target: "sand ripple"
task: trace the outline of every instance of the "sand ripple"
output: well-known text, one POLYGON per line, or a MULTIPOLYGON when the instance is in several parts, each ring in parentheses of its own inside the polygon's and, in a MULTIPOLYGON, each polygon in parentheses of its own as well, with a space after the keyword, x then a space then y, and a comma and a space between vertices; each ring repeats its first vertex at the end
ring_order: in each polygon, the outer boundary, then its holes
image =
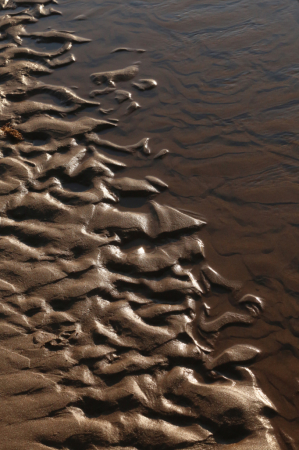
MULTIPOLYGON (((101 136, 105 131, 122 125, 115 120, 91 117, 90 110, 97 111, 99 102, 82 98, 71 89, 42 82, 40 77, 51 73, 57 67, 75 62, 75 57, 70 52, 74 43, 87 45, 89 40, 66 31, 26 31, 26 25, 36 23, 40 17, 60 13, 47 5, 51 1, 17 0, 13 2, 2 0, 1 7, 30 6, 24 11, 7 9, 0 19, 1 44, 0 61, 0 120, 20 132, 25 140, 19 142, 5 134, 1 134, 0 185, 1 306, 0 335, 1 448, 8 450, 29 450, 172 449, 187 448, 208 450, 225 448, 274 450, 280 448, 269 421, 276 409, 259 388, 248 365, 261 354, 259 347, 234 344, 226 348, 220 346, 222 329, 231 325, 250 326, 258 317, 264 306, 264 300, 243 291, 238 283, 227 280, 208 265, 200 232, 205 223, 189 214, 159 203, 159 195, 169 186, 150 172, 145 178, 135 179, 125 173, 136 157, 152 158, 148 136, 137 142, 132 135, 132 145, 121 145, 101 136), (212 315, 204 299, 214 288, 223 290, 223 310, 212 315), (60 45, 55 51, 37 51, 23 46, 24 37, 60 45), (120 202, 133 196, 143 200, 142 208, 123 208, 120 202), (122 154, 128 154, 127 165, 117 157, 122 154), (45 94, 50 102, 39 100, 45 94)), ((103 91, 93 91, 92 97, 116 90, 118 82, 132 82, 141 91, 158 87, 154 79, 138 79, 138 64, 105 73, 99 68, 90 78, 97 84, 103 85, 103 91)), ((122 101, 130 99, 129 112, 135 112, 138 104, 130 92, 117 90, 115 94, 122 101)), ((167 156, 167 149, 163 149, 155 156, 167 156)), ((116 52, 135 49, 117 48, 116 52)))

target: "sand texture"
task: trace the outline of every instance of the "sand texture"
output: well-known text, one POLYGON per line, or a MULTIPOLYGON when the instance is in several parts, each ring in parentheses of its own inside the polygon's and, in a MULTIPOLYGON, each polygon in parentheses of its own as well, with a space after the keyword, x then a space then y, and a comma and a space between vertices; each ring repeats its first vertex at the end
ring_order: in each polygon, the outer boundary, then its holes
MULTIPOLYGON (((99 67, 90 70, 90 80, 95 86, 89 97, 83 98, 62 79, 60 85, 47 83, 47 76, 66 65, 75 63, 72 47, 79 44, 88 52, 89 39, 67 30, 41 29, 43 17, 60 15, 59 6, 48 0, 2 0, 0 58, 0 126, 0 212, 0 396, 0 450, 172 450, 176 449, 209 450, 278 450, 282 448, 271 423, 277 408, 260 388, 250 365, 262 355, 258 340, 254 346, 231 339, 230 345, 222 345, 222 332, 231 326, 250 329, 267 307, 267 300, 250 292, 238 281, 228 279, 217 272, 207 260, 201 232, 207 226, 203 218, 160 202, 160 197, 170 186, 154 172, 154 164, 171 153, 163 144, 153 150, 149 136, 140 139, 130 135, 130 145, 113 139, 114 130, 121 128, 122 119, 100 105, 103 96, 110 95, 116 108, 125 107, 123 117, 134 121, 142 102, 139 95, 161 89, 155 79, 141 75, 138 62, 108 71, 99 67), (130 169, 140 159, 149 165, 146 176, 132 176, 130 169), (212 312, 205 299, 213 295, 221 298, 221 307, 212 312), (37 41, 51 46, 49 51, 39 50, 29 44, 37 41), (140 208, 129 207, 130 199, 137 197, 141 203, 140 208)), ((111 51, 114 59, 120 54, 143 53, 143 49, 118 47, 111 51)))

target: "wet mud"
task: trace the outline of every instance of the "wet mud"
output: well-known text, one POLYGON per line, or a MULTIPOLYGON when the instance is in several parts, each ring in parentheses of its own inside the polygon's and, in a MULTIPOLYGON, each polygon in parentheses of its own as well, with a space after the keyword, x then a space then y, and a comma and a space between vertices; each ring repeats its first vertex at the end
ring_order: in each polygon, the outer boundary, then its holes
POLYGON ((186 0, 179 2, 62 1, 59 5, 50 0, 2 0, 0 20, 0 292, 0 448, 4 450, 153 450, 168 449, 219 450, 294 450, 299 446, 298 359, 299 330, 298 223, 298 59, 296 42, 299 32, 299 3, 194 2, 186 0))

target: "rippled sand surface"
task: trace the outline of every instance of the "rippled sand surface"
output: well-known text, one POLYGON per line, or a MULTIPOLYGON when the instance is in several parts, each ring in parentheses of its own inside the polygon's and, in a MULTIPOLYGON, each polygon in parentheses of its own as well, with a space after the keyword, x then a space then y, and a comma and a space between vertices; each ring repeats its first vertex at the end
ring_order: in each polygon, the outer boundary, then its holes
POLYGON ((152 1, 88 0, 82 1, 0 0, 0 294, 0 449, 7 450, 226 450, 296 450, 299 446, 298 356, 299 332, 299 214, 298 205, 299 5, 297 1, 152 1))

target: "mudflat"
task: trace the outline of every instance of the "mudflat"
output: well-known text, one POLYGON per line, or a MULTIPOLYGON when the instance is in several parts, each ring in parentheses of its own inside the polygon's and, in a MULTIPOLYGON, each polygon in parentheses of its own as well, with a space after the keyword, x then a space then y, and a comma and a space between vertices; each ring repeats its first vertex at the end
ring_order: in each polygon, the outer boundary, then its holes
POLYGON ((299 447, 298 358, 299 316, 298 235, 298 68, 299 6, 297 2, 193 1, 102 1, 0 0, 0 295, 0 450, 231 450, 295 450, 299 447))

